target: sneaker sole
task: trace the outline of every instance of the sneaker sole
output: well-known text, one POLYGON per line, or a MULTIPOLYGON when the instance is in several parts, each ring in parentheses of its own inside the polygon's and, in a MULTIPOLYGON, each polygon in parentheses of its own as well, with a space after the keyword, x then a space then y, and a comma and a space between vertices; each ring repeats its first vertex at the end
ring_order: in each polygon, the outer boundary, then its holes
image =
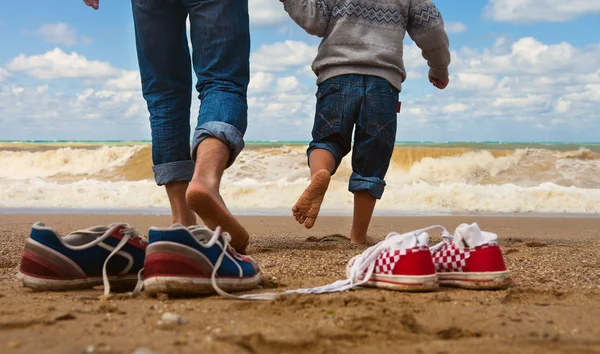
MULTIPOLYGON (((144 280, 144 291, 151 295, 155 295, 161 293, 176 295, 199 295, 214 294, 217 292, 213 289, 211 278, 201 277, 160 276, 153 276, 144 280)), ((246 278, 216 278, 217 285, 224 291, 228 292, 243 291, 256 289, 262 282, 262 278, 260 272, 254 276, 246 278)))
POLYGON ((501 272, 458 272, 438 273, 440 286, 454 287, 466 289, 481 290, 500 290, 508 288, 512 282, 508 271, 503 271, 501 272))
MULTIPOLYGON (((16 277, 22 280, 24 286, 37 291, 61 291, 85 289, 92 288, 103 284, 102 278, 100 277, 77 279, 53 279, 36 277, 19 272, 16 277)), ((137 282, 137 275, 129 275, 131 276, 117 277, 110 277, 108 278, 111 283, 111 286, 129 286, 133 287, 137 282)))
POLYGON ((419 292, 434 291, 439 288, 438 278, 437 274, 422 276, 410 276, 373 274, 370 280, 364 285, 371 287, 382 288, 396 291, 413 292, 419 292))

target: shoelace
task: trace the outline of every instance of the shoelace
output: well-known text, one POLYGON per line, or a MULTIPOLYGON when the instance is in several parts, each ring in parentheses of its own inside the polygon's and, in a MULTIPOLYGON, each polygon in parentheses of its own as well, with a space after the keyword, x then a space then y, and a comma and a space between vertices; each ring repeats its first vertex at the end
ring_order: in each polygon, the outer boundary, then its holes
POLYGON ((454 238, 454 236, 448 233, 446 234, 442 233, 442 241, 435 245, 431 247, 430 246, 430 251, 432 254, 436 253, 446 245, 451 244, 454 238))
MULTIPOLYGON (((220 236, 223 236, 223 245, 219 244, 222 250, 218 258, 213 267, 211 278, 211 283, 215 291, 222 296, 231 298, 235 298, 235 296, 229 294, 221 289, 218 285, 216 279, 216 275, 229 248, 229 243, 232 237, 227 233, 222 233, 221 227, 217 227, 208 241, 204 242, 200 241, 204 247, 209 248, 217 244, 220 236)), ((132 293, 132 296, 136 296, 140 294, 144 286, 143 273, 144 267, 138 273, 138 281, 132 293)), ((199 226, 191 226, 187 229, 193 234, 194 230, 205 227, 199 226)), ((241 267, 238 266, 241 273, 241 267)))
MULTIPOLYGON (((382 241, 366 250, 360 255, 356 257, 350 271, 350 275, 347 279, 339 280, 327 285, 319 287, 290 290, 279 293, 269 293, 249 294, 238 296, 226 293, 217 286, 216 281, 216 272, 220 266, 228 245, 229 240, 224 236, 225 242, 222 252, 214 266, 212 276, 212 283, 213 287, 217 293, 225 297, 235 299, 258 300, 270 301, 282 296, 294 294, 318 294, 338 292, 343 292, 362 285, 368 282, 372 276, 375 268, 376 261, 380 254, 390 250, 390 249, 399 238, 410 234, 416 238, 423 233, 435 229, 439 229, 444 239, 453 237, 443 226, 437 225, 426 228, 403 234, 391 233, 382 241), (359 278, 364 274, 363 279, 359 278)), ((218 238, 217 232, 215 231, 216 238, 218 238)), ((217 228, 220 232, 220 228, 217 228)))
MULTIPOLYGON (((121 250, 128 241, 132 239, 139 238, 139 242, 142 244, 148 243, 146 239, 140 235, 134 227, 130 227, 126 228, 123 228, 120 232, 123 236, 121 240, 109 255, 106 259, 103 265, 102 274, 104 290, 104 298, 110 294, 110 283, 108 279, 107 270, 107 266, 110 259, 121 250)), ((115 225, 105 232, 104 234, 112 234, 116 228, 121 225, 115 225)), ((143 273, 143 267, 138 273, 138 283, 136 286, 136 290, 138 286, 143 273)), ((77 233, 86 233, 83 231, 77 233)))

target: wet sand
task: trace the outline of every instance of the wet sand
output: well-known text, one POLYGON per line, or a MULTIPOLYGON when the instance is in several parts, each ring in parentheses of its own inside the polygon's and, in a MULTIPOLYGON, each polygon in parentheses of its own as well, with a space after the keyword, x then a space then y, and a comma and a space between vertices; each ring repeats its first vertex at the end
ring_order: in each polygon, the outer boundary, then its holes
MULTIPOLYGON (((157 353, 203 352, 224 353, 483 353, 600 353, 600 219, 475 217, 379 217, 374 219, 370 236, 381 238, 391 231, 404 232, 439 223, 453 232, 458 223, 477 221, 484 230, 498 233, 514 285, 506 291, 471 291, 442 288, 438 292, 414 294, 368 289, 339 294, 291 296, 272 302, 254 302, 230 300, 215 296, 185 299, 140 297, 132 299, 117 295, 110 301, 96 300, 102 289, 56 293, 36 293, 24 288, 15 277, 23 245, 33 222, 42 220, 62 233, 93 225, 124 221, 136 226, 144 234, 150 225, 168 225, 168 216, 112 215, 0 215, 0 353, 131 353, 140 348, 148 348, 157 353), (168 329, 160 329, 157 323, 163 312, 173 312, 185 318, 187 323, 168 329)), ((366 248, 351 245, 344 237, 349 233, 350 219, 345 217, 321 217, 310 231, 296 224, 292 217, 253 217, 239 218, 253 237, 248 252, 263 266, 268 291, 323 285, 343 277, 346 261, 366 248)), ((439 241, 438 235, 433 235, 432 243, 439 241)))

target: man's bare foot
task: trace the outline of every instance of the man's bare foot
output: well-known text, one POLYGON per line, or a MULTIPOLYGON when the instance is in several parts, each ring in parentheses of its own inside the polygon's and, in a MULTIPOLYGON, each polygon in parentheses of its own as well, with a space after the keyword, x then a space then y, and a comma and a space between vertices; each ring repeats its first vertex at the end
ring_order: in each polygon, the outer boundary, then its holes
POLYGON ((249 243, 249 234, 237 220, 229 211, 224 204, 218 192, 213 191, 206 187, 199 181, 193 180, 188 187, 186 194, 186 201, 190 208, 202 219, 206 226, 214 230, 219 225, 223 230, 231 235, 231 246, 238 252, 244 254, 249 243))
POLYGON ((317 171, 312 178, 311 182, 292 209, 295 218, 300 224, 304 224, 307 229, 309 229, 313 227, 320 210, 323 200, 331 179, 331 175, 329 171, 325 170, 317 171))

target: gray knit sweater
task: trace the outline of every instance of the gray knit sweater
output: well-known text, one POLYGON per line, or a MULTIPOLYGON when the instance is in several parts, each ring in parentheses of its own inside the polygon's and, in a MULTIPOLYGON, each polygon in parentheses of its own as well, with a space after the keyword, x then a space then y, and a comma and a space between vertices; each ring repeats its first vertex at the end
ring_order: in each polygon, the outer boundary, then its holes
POLYGON ((419 47, 430 68, 431 75, 440 79, 448 78, 448 67, 451 60, 448 37, 444 29, 444 22, 440 12, 431 0, 284 0, 284 7, 294 21, 309 33, 323 38, 313 65, 313 69, 318 78, 318 84, 330 78, 345 74, 362 74, 383 77, 400 90, 402 82, 406 79, 406 72, 403 60, 403 41, 407 32, 419 47))

